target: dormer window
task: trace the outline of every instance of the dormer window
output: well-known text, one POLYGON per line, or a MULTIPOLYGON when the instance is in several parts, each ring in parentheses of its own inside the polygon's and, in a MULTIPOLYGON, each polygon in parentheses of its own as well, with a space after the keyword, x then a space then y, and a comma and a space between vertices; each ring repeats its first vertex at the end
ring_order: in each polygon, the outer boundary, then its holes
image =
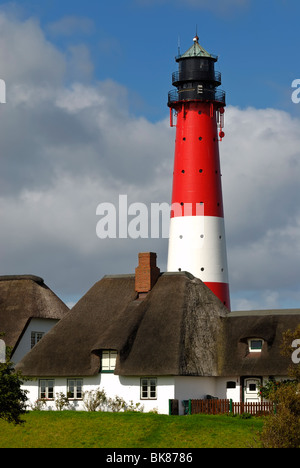
POLYGON ((101 367, 101 372, 109 372, 113 373, 115 369, 116 365, 117 351, 115 350, 102 350, 101 367))
POLYGON ((44 332, 40 332, 32 331, 31 334, 31 349, 42 339, 45 333, 44 332))
POLYGON ((249 339, 248 342, 249 348, 249 352, 256 352, 258 353, 262 351, 263 344, 263 340, 258 338, 253 338, 255 339, 249 339))

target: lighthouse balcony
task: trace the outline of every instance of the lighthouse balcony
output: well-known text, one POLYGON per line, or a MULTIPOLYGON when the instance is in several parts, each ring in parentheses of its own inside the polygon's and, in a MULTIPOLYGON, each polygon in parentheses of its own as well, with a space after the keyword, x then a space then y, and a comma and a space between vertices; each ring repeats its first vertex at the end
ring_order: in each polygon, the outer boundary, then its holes
POLYGON ((179 90, 171 90, 168 94, 168 106, 171 107, 178 102, 193 101, 211 102, 215 102, 220 104, 220 106, 226 106, 226 95, 225 91, 212 89, 207 89, 200 87, 194 88, 188 88, 179 90))
POLYGON ((221 86, 221 72, 212 70, 203 70, 195 68, 189 68, 181 71, 175 71, 172 75, 172 85, 176 86, 181 83, 189 81, 200 81, 204 82, 207 81, 212 83, 216 86, 221 86))

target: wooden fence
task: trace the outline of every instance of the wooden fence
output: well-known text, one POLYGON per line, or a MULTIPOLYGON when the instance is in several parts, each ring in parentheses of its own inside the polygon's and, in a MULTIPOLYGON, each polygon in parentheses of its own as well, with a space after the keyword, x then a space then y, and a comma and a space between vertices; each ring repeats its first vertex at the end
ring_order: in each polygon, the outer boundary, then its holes
POLYGON ((198 414, 202 413, 207 414, 224 414, 230 412, 230 400, 224 399, 204 399, 202 400, 190 400, 190 408, 191 414, 198 414))
POLYGON ((267 415, 273 413, 275 410, 274 404, 270 402, 253 402, 245 403, 243 402, 237 403, 227 399, 208 399, 204 400, 189 400, 188 411, 189 414, 230 414, 228 413, 237 414, 242 414, 247 413, 255 416, 267 415))

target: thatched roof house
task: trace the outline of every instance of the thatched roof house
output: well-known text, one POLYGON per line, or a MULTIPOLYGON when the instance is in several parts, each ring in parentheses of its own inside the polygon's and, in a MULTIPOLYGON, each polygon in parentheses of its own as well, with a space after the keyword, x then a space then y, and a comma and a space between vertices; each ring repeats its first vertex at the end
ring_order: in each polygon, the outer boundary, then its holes
POLYGON ((66 313, 69 309, 47 286, 42 278, 31 275, 17 275, 13 276, 0 276, 0 332, 5 334, 3 338, 7 346, 15 350, 30 320, 34 318, 41 319, 59 320, 63 318, 66 313))
MULTIPOLYGON (((21 362, 18 367, 27 376, 92 376, 98 374, 100 370, 101 354, 103 350, 117 350, 115 374, 122 376, 162 375, 185 376, 269 375, 286 375, 289 362, 280 355, 280 345, 283 331, 297 326, 300 322, 300 311, 265 311, 230 313, 227 309, 202 281, 185 272, 157 274, 146 292, 136 284, 141 281, 138 269, 135 275, 106 276, 94 285, 74 307, 21 362), (263 342, 263 348, 260 354, 249 353, 248 340, 252 338, 260 338, 263 342)), ((157 265, 149 266, 149 278, 157 265)))
POLYGON ((257 401, 259 385, 271 376, 286 378, 291 361, 280 354, 280 346, 283 332, 300 324, 300 310, 272 311, 230 312, 202 281, 185 272, 161 273, 156 266, 156 253, 139 254, 140 261, 135 274, 106 276, 95 284, 82 298, 43 338, 16 366, 25 376, 37 378, 27 388, 32 402, 45 397, 52 410, 55 392, 70 394, 82 410, 82 391, 101 387, 112 397, 117 394, 125 399, 145 404, 149 411, 155 405, 160 412, 168 413, 168 401, 182 401, 192 398, 203 398, 208 395, 240 401, 257 401))

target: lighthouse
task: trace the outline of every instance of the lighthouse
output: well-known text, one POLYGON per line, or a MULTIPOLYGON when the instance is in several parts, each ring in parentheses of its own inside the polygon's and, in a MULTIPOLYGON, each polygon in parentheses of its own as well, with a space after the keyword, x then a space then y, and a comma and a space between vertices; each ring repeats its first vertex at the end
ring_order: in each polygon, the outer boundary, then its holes
POLYGON ((218 58, 205 50, 199 43, 197 34, 193 40, 193 44, 189 50, 175 58, 179 68, 172 76, 172 83, 175 88, 168 95, 168 105, 170 109, 170 126, 176 126, 176 133, 171 214, 167 271, 187 271, 203 281, 220 300, 230 309, 230 302, 223 203, 219 151, 219 141, 225 137, 223 129, 224 124, 225 92, 218 89, 221 84, 221 73, 214 69, 218 58))

